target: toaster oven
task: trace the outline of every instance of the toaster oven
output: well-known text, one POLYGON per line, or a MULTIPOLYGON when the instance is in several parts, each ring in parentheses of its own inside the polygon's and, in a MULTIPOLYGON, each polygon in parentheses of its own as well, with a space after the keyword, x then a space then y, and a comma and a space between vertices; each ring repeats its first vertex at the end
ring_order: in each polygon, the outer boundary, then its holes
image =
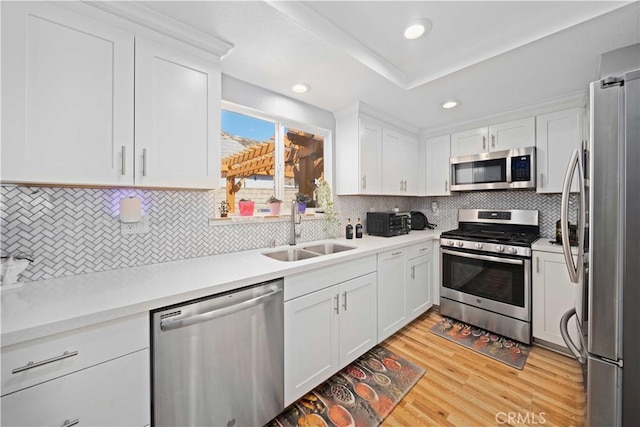
POLYGON ((367 234, 375 236, 379 236, 388 237, 407 234, 411 231, 411 218, 410 213, 388 212, 368 212, 367 217, 366 226, 367 234))

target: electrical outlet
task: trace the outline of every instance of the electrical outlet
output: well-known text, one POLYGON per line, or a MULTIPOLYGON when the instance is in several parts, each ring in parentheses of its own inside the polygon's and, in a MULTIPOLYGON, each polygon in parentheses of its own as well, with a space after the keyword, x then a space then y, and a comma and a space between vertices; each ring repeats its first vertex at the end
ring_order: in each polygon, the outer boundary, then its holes
POLYGON ((121 222, 121 235, 141 234, 149 232, 149 228, 148 217, 147 215, 143 215, 140 221, 133 223, 129 223, 121 222))

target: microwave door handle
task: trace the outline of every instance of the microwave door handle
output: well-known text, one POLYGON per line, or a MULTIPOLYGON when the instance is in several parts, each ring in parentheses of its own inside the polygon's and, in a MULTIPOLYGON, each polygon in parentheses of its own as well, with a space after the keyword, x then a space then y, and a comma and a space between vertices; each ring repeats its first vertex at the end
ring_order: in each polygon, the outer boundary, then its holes
POLYGON ((511 159, 511 155, 510 155, 506 157, 506 182, 508 183, 512 183, 512 176, 511 159))
POLYGON ((581 208, 580 220, 581 224, 578 224, 579 242, 577 262, 574 262, 570 247, 568 219, 569 211, 568 207, 571 185, 575 171, 578 169, 579 180, 581 181, 581 187, 584 185, 583 180, 582 166, 579 157, 579 150, 573 150, 564 179, 561 206, 561 227, 563 252, 570 279, 572 283, 578 283, 578 274, 582 259, 582 248, 584 221, 584 202, 585 198, 583 188, 581 188, 581 208))

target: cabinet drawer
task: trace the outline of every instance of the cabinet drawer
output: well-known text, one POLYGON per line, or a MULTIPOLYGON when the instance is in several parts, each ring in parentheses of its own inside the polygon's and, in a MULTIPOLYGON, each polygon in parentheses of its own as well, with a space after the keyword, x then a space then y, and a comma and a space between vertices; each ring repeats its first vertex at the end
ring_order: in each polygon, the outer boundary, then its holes
POLYGON ((99 365, 5 396, 0 399, 2 413, 1 418, 2 426, 63 426, 77 420, 76 426, 141 426, 149 424, 150 412, 149 350, 146 349, 99 365))
POLYGON ((372 255, 362 258, 337 264, 327 267, 317 269, 285 277, 284 298, 285 301, 349 280, 376 271, 376 255, 372 255))
POLYGON ((433 250, 433 241, 429 241, 419 244, 413 245, 407 248, 407 253, 408 259, 412 259, 419 256, 428 255, 432 254, 433 250))
POLYGON ((1 359, 2 395, 10 393, 125 355, 149 347, 149 326, 148 313, 136 315, 43 338, 2 348, 1 359))

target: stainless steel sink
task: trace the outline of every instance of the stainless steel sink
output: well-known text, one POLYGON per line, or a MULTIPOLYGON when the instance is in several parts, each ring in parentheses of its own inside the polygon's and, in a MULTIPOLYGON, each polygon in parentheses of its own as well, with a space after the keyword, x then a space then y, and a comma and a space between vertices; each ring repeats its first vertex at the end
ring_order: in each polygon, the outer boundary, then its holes
POLYGON ((320 254, 312 252, 307 251, 303 249, 285 249, 277 251, 269 252, 264 252, 263 255, 280 261, 286 261, 286 262, 302 260, 311 258, 319 256, 320 254))
POLYGON ((337 253, 350 250, 355 249, 355 247, 343 245, 331 242, 324 243, 308 246, 303 247, 304 251, 305 250, 323 255, 337 253))
POLYGON ((281 261, 289 262, 307 259, 317 257, 319 256, 332 254, 355 249, 355 247, 329 242, 324 243, 315 244, 298 248, 290 248, 265 252, 261 253, 265 256, 281 261))

